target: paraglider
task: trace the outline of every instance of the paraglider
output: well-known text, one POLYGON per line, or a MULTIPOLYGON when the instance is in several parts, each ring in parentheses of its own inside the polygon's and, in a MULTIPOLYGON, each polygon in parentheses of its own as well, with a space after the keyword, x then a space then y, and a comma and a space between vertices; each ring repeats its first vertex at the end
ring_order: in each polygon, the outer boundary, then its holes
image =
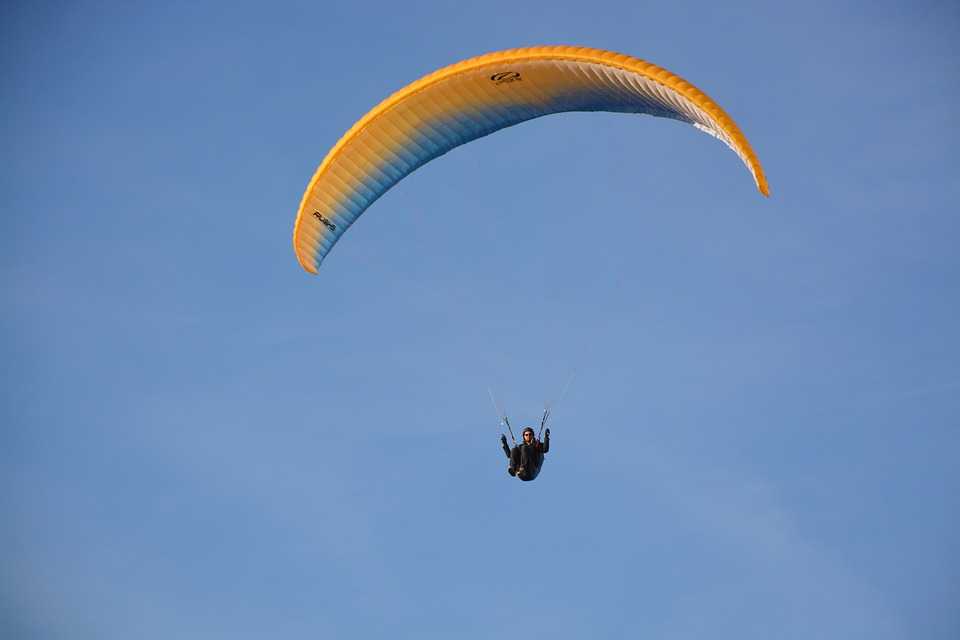
POLYGON ((665 69, 630 56, 592 48, 561 46, 540 46, 489 53, 439 69, 391 95, 356 122, 330 150, 311 179, 302 198, 294 226, 293 246, 300 265, 314 274, 339 238, 373 202, 415 169, 458 146, 516 124, 550 114, 575 111, 602 111, 644 114, 683 121, 721 140, 739 156, 762 194, 769 195, 767 181, 759 161, 743 133, 721 107, 693 85, 665 69))
MULTIPOLYGON (((593 48, 562 46, 541 46, 493 52, 447 66, 425 76, 392 94, 358 120, 327 153, 305 190, 296 217, 293 234, 293 248, 301 267, 314 275, 337 241, 368 207, 401 180, 421 166, 465 143, 532 119, 563 112, 598 111, 643 114, 685 122, 725 143, 743 161, 761 195, 770 195, 763 168, 747 139, 732 119, 715 101, 690 83, 667 70, 631 56, 593 48)), ((542 443, 531 426, 522 432, 522 442, 510 447, 504 435, 499 442, 510 461, 508 473, 525 481, 534 480, 541 471, 545 455, 549 450, 549 428, 542 443)), ((539 428, 543 435, 549 405, 539 428)))
POLYGON ((508 468, 508 474, 514 476, 523 481, 532 481, 538 476, 542 467, 545 454, 549 452, 550 444, 550 428, 545 429, 544 438, 542 442, 537 438, 532 427, 526 427, 522 433, 522 442, 516 445, 511 449, 508 445, 505 435, 501 435, 501 445, 507 457, 510 461, 508 468))
MULTIPOLYGON (((494 397, 492 390, 488 389, 491 401, 500 419, 500 425, 505 426, 515 445, 511 448, 508 443, 505 435, 501 434, 500 439, 501 447, 509 461, 508 474, 524 481, 532 481, 538 476, 542 468, 545 454, 549 452, 550 446, 550 429, 546 426, 551 415, 552 402, 546 402, 540 421, 540 430, 537 434, 532 427, 525 427, 522 432, 520 444, 516 442, 509 419, 494 397), (539 440, 542 434, 543 440, 539 440)), ((562 401, 570 387, 576 372, 572 372, 557 402, 562 401)))

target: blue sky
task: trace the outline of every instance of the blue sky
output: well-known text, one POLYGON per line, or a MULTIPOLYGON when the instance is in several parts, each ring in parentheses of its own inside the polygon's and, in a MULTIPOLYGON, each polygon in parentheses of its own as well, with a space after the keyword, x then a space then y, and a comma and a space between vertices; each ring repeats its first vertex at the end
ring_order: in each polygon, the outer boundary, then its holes
POLYGON ((5 4, 0 17, 2 69, 0 282, 3 288, 0 478, 0 636, 23 638, 504 638, 526 628, 552 638, 955 638, 960 630, 957 491, 960 487, 960 234, 956 106, 960 93, 960 10, 952 2, 684 3, 485 3, 465 8, 446 3, 76 3, 5 4), (723 105, 747 134, 767 171, 773 196, 759 197, 746 170, 726 147, 680 123, 614 114, 565 114, 529 122, 455 150, 401 182, 358 221, 312 278, 298 268, 289 240, 302 189, 327 150, 357 118, 391 92, 435 68, 487 51, 534 44, 577 44, 615 50, 653 61, 691 80, 723 105), (517 425, 531 421, 576 368, 578 377, 554 415, 554 448, 538 481, 524 485, 507 477, 487 388, 494 387, 517 425))

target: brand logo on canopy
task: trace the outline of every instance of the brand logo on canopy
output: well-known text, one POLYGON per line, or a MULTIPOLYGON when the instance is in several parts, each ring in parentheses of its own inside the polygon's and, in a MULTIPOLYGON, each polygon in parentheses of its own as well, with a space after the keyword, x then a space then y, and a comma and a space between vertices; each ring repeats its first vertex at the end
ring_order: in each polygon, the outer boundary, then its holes
POLYGON ((509 71, 494 74, 489 78, 496 84, 503 84, 522 80, 519 72, 509 71))

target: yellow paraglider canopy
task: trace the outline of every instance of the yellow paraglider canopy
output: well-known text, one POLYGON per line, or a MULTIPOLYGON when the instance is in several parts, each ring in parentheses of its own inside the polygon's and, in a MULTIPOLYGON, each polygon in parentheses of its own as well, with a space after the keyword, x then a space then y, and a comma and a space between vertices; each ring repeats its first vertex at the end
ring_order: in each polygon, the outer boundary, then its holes
POLYGON ((763 195, 770 193, 762 167, 745 136, 723 109, 695 86, 661 67, 626 55, 590 48, 562 46, 543 46, 494 52, 448 66, 421 78, 390 96, 356 122, 327 154, 308 185, 298 210, 293 237, 294 250, 302 267, 313 274, 339 237, 377 198, 418 167, 460 145, 512 125, 549 114, 572 111, 606 111, 648 114, 687 122, 726 143, 742 160, 763 195))

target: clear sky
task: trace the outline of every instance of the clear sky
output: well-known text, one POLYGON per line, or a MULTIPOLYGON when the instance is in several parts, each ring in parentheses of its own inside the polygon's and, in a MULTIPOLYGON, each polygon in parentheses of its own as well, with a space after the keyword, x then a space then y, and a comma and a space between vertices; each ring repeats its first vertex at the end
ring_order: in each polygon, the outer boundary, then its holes
POLYGON ((957 104, 960 97, 960 10, 956 2, 513 2, 476 3, 317 2, 5 3, 0 12, 0 193, 2 197, 0 355, 0 637, 34 639, 453 638, 651 638, 666 639, 955 638, 960 636, 960 238, 957 104), (773 197, 758 196, 748 172, 724 145, 678 122, 616 114, 565 114, 528 122, 455 150, 410 176, 366 211, 312 278, 297 266, 290 240, 297 204, 322 156, 352 123, 388 94, 435 68, 492 50, 538 44, 573 44, 616 50, 665 66, 711 94, 740 124, 767 170, 773 197), (553 415, 553 449, 536 483, 508 478, 487 388, 493 386, 517 426, 533 421, 575 368, 578 377, 553 415))

